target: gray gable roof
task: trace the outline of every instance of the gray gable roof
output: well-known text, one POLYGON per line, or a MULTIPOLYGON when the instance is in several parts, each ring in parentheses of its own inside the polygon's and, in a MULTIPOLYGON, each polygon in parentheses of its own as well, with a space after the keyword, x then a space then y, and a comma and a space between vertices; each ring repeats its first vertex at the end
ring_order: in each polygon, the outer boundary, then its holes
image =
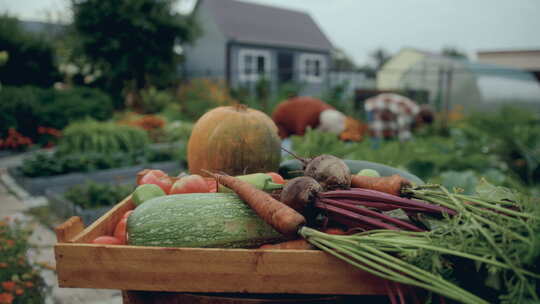
MULTIPOLYGON (((232 0, 199 0, 206 8, 210 10, 215 19, 217 25, 226 37, 230 40, 245 43, 286 47, 306 49, 321 51, 330 51, 334 47, 315 22, 308 14, 304 12, 232 0)), ((199 2, 198 7, 202 5, 199 2)))

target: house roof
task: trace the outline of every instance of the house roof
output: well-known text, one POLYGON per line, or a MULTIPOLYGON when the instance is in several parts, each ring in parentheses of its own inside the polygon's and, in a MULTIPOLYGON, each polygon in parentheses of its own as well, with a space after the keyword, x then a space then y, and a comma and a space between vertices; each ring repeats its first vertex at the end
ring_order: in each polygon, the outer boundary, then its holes
POLYGON ((309 14, 299 11, 233 0, 200 0, 196 7, 200 7, 202 1, 208 7, 215 18, 217 25, 223 33, 229 40, 244 43, 285 47, 309 49, 323 51, 329 51, 333 48, 332 44, 309 14))

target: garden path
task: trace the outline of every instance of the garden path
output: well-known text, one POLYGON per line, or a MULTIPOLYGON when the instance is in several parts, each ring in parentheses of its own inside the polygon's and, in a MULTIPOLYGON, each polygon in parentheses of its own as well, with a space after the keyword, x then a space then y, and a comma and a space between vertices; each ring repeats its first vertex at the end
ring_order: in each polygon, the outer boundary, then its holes
POLYGON ((51 227, 60 223, 53 221, 43 220, 48 217, 38 217, 31 210, 44 209, 48 209, 47 200, 43 197, 32 197, 15 183, 7 173, 6 168, 20 164, 23 155, 5 157, 0 159, 0 217, 8 216, 12 218, 16 218, 27 225, 32 228, 33 232, 29 240, 33 248, 27 252, 27 256, 36 264, 42 267, 41 273, 49 289, 45 303, 50 304, 117 304, 122 303, 121 293, 117 290, 84 289, 72 288, 58 288, 57 279, 55 270, 54 245, 56 242, 56 237, 51 227))

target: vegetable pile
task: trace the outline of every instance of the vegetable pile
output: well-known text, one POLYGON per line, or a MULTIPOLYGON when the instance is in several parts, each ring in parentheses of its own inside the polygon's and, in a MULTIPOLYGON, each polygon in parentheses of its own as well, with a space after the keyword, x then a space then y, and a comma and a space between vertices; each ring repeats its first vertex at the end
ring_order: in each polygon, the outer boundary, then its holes
POLYGON ((205 172, 209 177, 190 175, 173 178, 155 170, 143 171, 138 176, 138 187, 131 196, 136 208, 132 215, 127 215, 127 238, 125 225, 120 227, 115 235, 120 244, 133 244, 153 246, 242 247, 259 247, 263 249, 320 249, 360 269, 386 280, 389 299, 393 303, 426 302, 445 303, 446 299, 463 303, 540 303, 538 282, 540 278, 540 205, 538 201, 506 188, 494 186, 485 181, 478 186, 474 195, 465 195, 457 189, 451 191, 439 185, 424 184, 419 185, 399 175, 381 176, 374 170, 363 170, 353 175, 345 162, 331 155, 322 155, 311 159, 299 158, 303 168, 303 175, 285 181, 276 173, 257 173, 236 177, 209 171, 205 172), (189 243, 180 243, 179 239, 205 238, 208 234, 216 237, 189 243), (189 222, 196 228, 189 229, 182 225, 189 222), (228 235, 218 234, 225 230, 228 235))

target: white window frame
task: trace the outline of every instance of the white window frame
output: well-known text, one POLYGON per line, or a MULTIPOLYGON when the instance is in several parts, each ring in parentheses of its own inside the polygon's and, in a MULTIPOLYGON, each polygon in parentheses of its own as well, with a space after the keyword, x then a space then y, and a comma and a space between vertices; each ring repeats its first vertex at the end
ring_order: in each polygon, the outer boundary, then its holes
POLYGON ((238 63, 239 71, 239 80, 244 82, 251 81, 257 81, 263 77, 269 78, 270 73, 271 61, 271 56, 270 51, 265 50, 249 49, 240 49, 239 52, 239 65, 238 63), (257 59, 260 57, 264 58, 264 71, 261 73, 256 72, 258 68, 257 63, 257 59), (253 58, 249 68, 252 72, 248 74, 246 72, 247 64, 245 60, 245 56, 251 56, 256 59, 254 61, 253 58))
POLYGON ((300 54, 299 59, 300 70, 299 79, 302 81, 313 83, 321 83, 325 77, 326 69, 326 58, 324 55, 316 54, 300 54), (316 65, 318 61, 319 74, 317 76, 316 69, 316 65))

